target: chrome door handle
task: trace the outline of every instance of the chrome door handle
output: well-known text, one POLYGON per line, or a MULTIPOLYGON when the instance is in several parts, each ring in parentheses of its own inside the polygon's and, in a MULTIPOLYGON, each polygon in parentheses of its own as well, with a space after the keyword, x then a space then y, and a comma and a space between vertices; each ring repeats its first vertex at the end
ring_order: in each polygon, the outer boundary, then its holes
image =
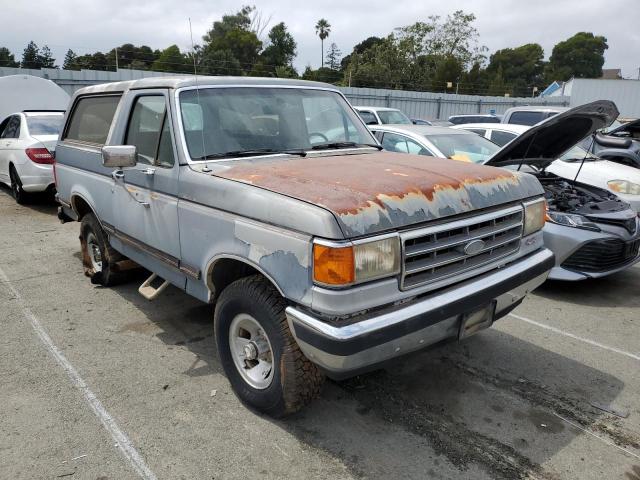
POLYGON ((111 173, 112 178, 115 180, 123 179, 125 175, 123 170, 116 170, 111 173))
POLYGON ((151 176, 155 174, 156 169, 154 168, 148 167, 150 168, 141 169, 140 172, 145 175, 151 176))

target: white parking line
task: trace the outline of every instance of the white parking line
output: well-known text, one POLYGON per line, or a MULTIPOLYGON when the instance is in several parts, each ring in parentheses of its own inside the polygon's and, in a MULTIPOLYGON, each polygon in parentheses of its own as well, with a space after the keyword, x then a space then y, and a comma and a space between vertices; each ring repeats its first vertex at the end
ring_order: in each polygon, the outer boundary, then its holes
POLYGON ((546 329, 558 334, 563 335, 568 337, 588 344, 609 351, 640 361, 640 356, 614 347, 608 346, 592 340, 572 334, 551 326, 511 313, 509 315, 517 319, 544 329, 546 329))
POLYGON ((119 427, 113 418, 81 377, 77 371, 51 339, 36 316, 29 309, 18 291, 14 287, 4 271, 0 267, 0 283, 4 284, 19 303, 24 316, 30 323, 32 327, 48 351, 67 374, 73 385, 81 391, 87 403, 116 443, 120 451, 127 459, 139 476, 146 480, 157 480, 156 476, 148 467, 127 436, 119 427))

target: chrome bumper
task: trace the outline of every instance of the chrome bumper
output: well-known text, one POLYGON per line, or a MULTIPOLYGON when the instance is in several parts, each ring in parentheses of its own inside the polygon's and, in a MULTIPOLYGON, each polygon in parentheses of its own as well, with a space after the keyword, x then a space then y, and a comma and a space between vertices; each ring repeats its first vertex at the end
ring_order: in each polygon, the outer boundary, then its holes
POLYGON ((543 249, 493 272, 464 282, 437 294, 429 295, 407 304, 394 307, 374 316, 365 314, 361 318, 351 319, 347 325, 340 326, 339 322, 329 323, 295 307, 287 307, 286 314, 290 329, 302 351, 309 359, 325 370, 330 377, 343 378, 385 361, 434 344, 447 339, 458 336, 462 315, 495 301, 495 319, 505 315, 518 305, 525 295, 544 282, 555 262, 553 253, 547 249, 543 249))

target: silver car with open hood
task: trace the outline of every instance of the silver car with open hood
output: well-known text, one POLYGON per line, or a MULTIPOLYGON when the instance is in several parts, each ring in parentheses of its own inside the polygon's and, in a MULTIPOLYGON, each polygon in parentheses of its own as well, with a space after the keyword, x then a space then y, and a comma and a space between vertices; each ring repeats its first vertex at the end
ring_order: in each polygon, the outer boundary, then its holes
POLYGON ((609 101, 598 101, 563 112, 533 127, 508 144, 491 158, 485 164, 523 170, 534 174, 544 187, 547 204, 547 223, 543 231, 545 244, 556 254, 556 266, 551 270, 550 279, 574 281, 605 276, 627 268, 640 260, 640 227, 637 214, 625 202, 606 190, 556 176, 545 170, 549 165, 580 140, 609 125, 618 117, 618 111, 614 103, 609 101))

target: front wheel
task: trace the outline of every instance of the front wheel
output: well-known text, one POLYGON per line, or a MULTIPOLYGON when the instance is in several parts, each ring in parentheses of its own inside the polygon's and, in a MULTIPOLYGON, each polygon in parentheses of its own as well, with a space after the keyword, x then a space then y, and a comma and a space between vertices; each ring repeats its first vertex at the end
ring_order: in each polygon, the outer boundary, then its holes
POLYGON ((280 417, 296 412, 318 395, 325 378, 317 367, 302 354, 289 329, 284 311, 286 303, 273 286, 263 277, 257 275, 236 280, 222 292, 216 304, 214 322, 216 342, 222 366, 235 393, 242 401, 260 411, 275 417, 280 417))

